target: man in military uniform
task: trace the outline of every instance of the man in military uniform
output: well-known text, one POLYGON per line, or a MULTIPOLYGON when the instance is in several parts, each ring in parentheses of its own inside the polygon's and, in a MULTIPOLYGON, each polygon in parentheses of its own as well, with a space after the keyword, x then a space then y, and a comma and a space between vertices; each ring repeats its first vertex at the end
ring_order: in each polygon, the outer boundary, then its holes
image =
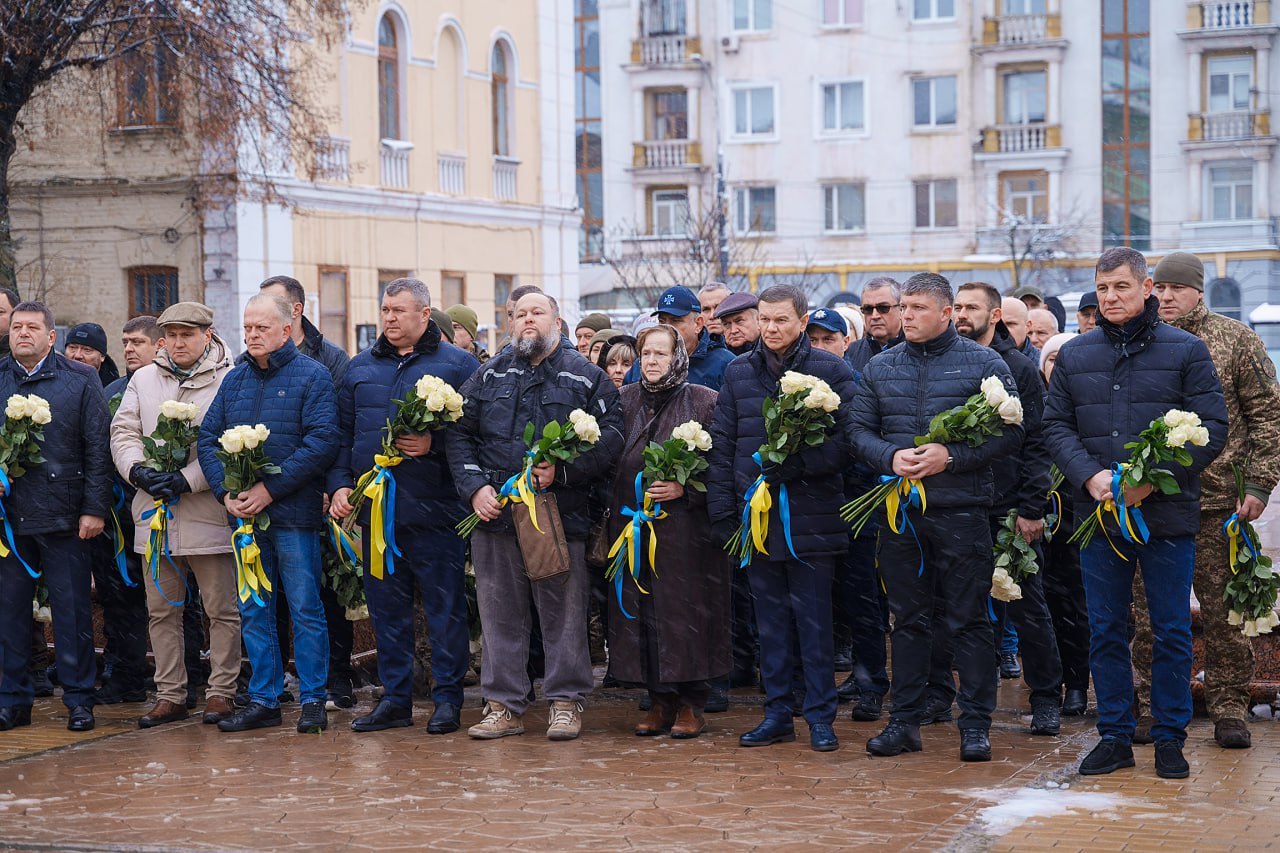
MULTIPOLYGON (((1245 522, 1258 519, 1280 477, 1280 460, 1274 450, 1280 446, 1280 392, 1274 367, 1260 338, 1242 323, 1209 311, 1204 302, 1204 267, 1196 256, 1181 252, 1168 255, 1157 265, 1153 278, 1161 319, 1204 340, 1223 385, 1229 424, 1226 448, 1201 475, 1201 529, 1196 538, 1193 584, 1200 607, 1205 653, 1205 687, 1208 712, 1215 724, 1214 739, 1222 748, 1249 748, 1252 739, 1245 721, 1249 703, 1249 686, 1254 666, 1252 647, 1238 626, 1228 625, 1228 608, 1221 595, 1230 576, 1228 541, 1222 532, 1223 525, 1234 512, 1245 522), (1244 469, 1247 497, 1239 502, 1231 465, 1244 469)), ((1139 676, 1139 726, 1134 742, 1149 742, 1152 634, 1145 599, 1134 599, 1137 625, 1133 656, 1139 676)))

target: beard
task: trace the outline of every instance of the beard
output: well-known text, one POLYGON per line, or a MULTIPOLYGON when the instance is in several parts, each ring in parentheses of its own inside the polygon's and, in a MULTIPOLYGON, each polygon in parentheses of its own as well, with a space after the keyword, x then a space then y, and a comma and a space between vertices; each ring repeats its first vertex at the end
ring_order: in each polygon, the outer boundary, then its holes
POLYGON ((973 340, 977 340, 985 336, 991 325, 989 321, 979 326, 975 321, 965 327, 957 326, 957 331, 960 335, 973 340))
POLYGON ((541 336, 522 338, 515 344, 516 355, 530 360, 543 357, 552 351, 559 341, 559 333, 552 333, 545 336, 541 336))

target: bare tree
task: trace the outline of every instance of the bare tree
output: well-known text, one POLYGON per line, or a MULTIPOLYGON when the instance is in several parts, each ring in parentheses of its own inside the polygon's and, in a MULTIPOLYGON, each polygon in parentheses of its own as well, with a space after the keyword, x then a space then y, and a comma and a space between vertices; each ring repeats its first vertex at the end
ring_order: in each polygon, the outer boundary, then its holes
POLYGON ((1016 289, 1024 285, 1044 285, 1043 278, 1058 268, 1055 261, 1077 254, 1081 250, 1080 241, 1086 231, 1087 224, 1084 216, 1074 207, 1060 216, 1056 223, 1045 223, 1007 206, 997 210, 1000 224, 997 229, 1002 253, 1009 255, 1012 289, 1016 289))
POLYGON ((318 47, 340 33, 346 21, 344 0, 2 0, 0 10, 0 286, 15 286, 15 254, 10 215, 9 170, 21 134, 23 110, 45 91, 82 73, 124 68, 128 62, 155 63, 164 70, 162 97, 175 106, 182 116, 184 141, 199 148, 203 172, 235 179, 236 167, 245 162, 262 174, 278 173, 291 156, 311 167, 313 150, 324 129, 324 117, 307 95, 318 72, 318 47))

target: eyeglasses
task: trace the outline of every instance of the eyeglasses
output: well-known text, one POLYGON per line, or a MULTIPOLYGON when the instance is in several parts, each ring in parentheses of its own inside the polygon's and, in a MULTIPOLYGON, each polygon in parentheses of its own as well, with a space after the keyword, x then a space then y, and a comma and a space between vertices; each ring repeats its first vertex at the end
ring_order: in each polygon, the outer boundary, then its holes
POLYGON ((896 308, 900 308, 901 304, 894 304, 882 303, 873 305, 861 305, 860 309, 863 314, 869 316, 876 312, 886 316, 892 310, 896 308))

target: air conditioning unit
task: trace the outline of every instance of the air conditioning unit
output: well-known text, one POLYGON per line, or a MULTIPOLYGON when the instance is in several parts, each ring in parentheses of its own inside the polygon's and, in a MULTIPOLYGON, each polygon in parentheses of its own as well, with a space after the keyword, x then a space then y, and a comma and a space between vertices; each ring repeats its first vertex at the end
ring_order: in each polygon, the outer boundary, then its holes
POLYGON ((736 35, 726 35, 721 38, 720 43, 723 52, 727 54, 736 54, 740 48, 740 38, 736 35))

